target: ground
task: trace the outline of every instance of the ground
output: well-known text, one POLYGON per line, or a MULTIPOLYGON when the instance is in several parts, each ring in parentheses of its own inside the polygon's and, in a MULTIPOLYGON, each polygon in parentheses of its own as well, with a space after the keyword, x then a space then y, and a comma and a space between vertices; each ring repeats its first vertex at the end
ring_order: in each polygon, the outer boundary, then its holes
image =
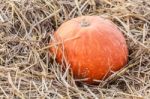
POLYGON ((5 98, 12 99, 34 99, 38 98, 43 99, 111 99, 150 99, 150 0, 1 0, 0 3, 0 98, 5 99, 5 98), (52 39, 54 31, 64 22, 75 17, 83 15, 97 15, 108 19, 114 22, 123 33, 126 39, 128 45, 129 51, 129 61, 127 65, 121 70, 116 73, 98 85, 91 85, 83 84, 77 85, 74 80, 72 76, 67 73, 63 73, 60 68, 61 66, 55 61, 53 56, 49 53, 49 41, 52 39))

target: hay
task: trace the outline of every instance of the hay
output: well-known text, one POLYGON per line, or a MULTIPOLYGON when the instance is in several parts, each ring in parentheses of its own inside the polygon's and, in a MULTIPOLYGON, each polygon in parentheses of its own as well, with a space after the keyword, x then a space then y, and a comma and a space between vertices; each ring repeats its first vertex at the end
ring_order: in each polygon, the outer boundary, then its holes
POLYGON ((144 99, 150 99, 150 0, 79 0, 81 1, 75 0, 1 0, 0 3, 0 98, 6 98, 11 99, 13 98, 30 99, 40 98, 45 99, 74 99, 78 98, 85 99, 93 99, 91 98, 100 99, 144 99), (77 86, 73 78, 68 74, 68 69, 64 74, 61 70, 59 65, 53 60, 54 56, 49 56, 48 50, 49 46, 48 43, 52 38, 53 32, 64 22, 70 19, 82 15, 98 15, 109 19, 116 23, 120 29, 124 34, 128 43, 129 49, 129 62, 126 67, 121 70, 113 75, 105 81, 101 81, 100 85, 98 86, 82 84, 77 86))

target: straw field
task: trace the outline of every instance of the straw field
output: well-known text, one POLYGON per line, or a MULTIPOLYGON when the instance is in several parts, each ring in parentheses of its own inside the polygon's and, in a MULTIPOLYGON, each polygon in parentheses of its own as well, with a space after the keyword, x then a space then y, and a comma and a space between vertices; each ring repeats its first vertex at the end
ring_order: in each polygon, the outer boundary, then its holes
POLYGON ((150 99, 150 0, 0 0, 0 98, 3 99, 150 99), (97 15, 108 19, 114 22, 122 32, 126 39, 128 45, 129 51, 129 60, 127 65, 122 69, 114 74, 104 81, 101 81, 99 85, 88 85, 83 83, 79 84, 75 84, 75 79, 70 75, 68 70, 64 71, 61 70, 61 65, 56 62, 53 55, 49 53, 49 42, 53 37, 54 31, 64 22, 75 17, 86 15, 97 15))

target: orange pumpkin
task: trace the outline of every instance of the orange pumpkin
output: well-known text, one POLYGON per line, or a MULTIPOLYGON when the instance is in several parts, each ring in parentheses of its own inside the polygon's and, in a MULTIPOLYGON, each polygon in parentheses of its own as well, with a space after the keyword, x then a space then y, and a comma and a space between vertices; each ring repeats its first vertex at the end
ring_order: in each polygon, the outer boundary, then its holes
POLYGON ((120 69, 127 63, 128 57, 128 51, 125 39, 123 35, 119 29, 118 30, 117 26, 110 21, 106 19, 102 18, 98 16, 82 16, 70 20, 62 24, 54 34, 55 41, 50 42, 50 44, 58 44, 58 48, 53 47, 49 49, 51 50, 50 51, 57 54, 56 58, 59 63, 61 63, 62 57, 64 56, 66 60, 70 65, 72 71, 75 78, 80 79, 84 79, 86 78, 85 82, 90 84, 94 84, 96 82, 93 80, 101 80, 106 78, 110 72, 114 72, 119 70, 120 69))

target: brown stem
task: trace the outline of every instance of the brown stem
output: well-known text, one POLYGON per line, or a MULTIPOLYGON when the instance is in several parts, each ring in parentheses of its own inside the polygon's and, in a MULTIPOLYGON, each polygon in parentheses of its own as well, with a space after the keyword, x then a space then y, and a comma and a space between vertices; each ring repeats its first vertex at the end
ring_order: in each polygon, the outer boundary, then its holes
POLYGON ((81 22, 81 27, 86 27, 90 25, 90 23, 84 18, 81 22))

